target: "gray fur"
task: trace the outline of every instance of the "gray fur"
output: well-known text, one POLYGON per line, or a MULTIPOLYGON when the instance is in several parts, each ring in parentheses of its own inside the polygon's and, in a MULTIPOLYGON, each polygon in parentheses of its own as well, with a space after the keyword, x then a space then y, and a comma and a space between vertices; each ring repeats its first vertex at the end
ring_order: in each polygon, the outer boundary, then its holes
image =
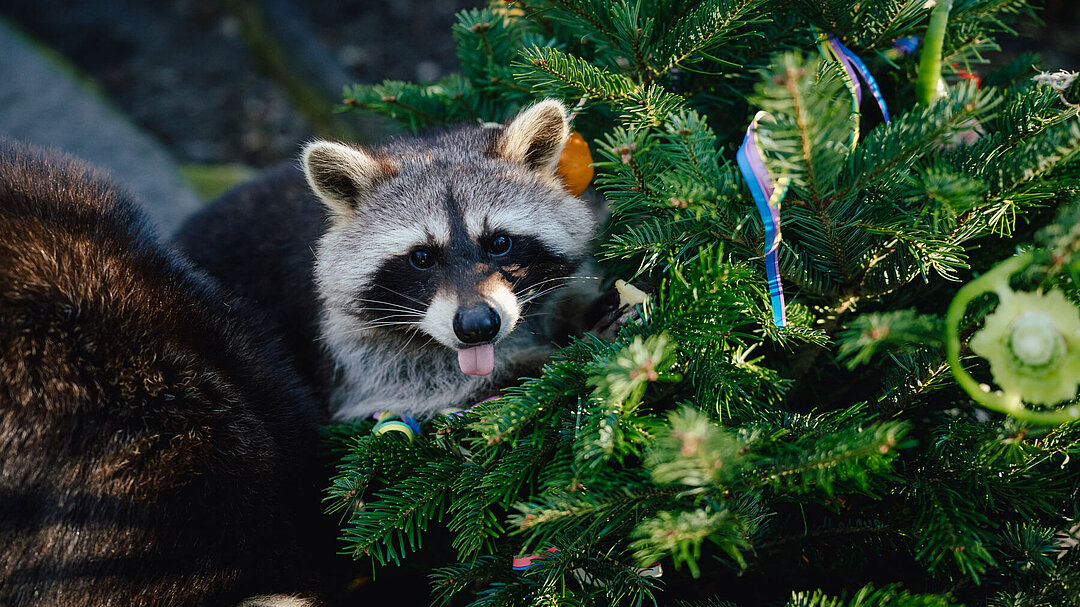
MULTIPOLYGON (((555 336, 566 331, 561 306, 578 295, 578 289, 545 289, 570 285, 589 255, 595 221, 587 203, 566 193, 554 170, 569 131, 563 104, 548 100, 525 110, 505 128, 465 127, 424 138, 406 139, 370 149, 316 141, 303 150, 304 178, 321 201, 294 199, 294 186, 245 186, 193 219, 180 233, 180 244, 211 273, 268 307, 285 329, 288 343, 303 343, 305 332, 296 328, 317 322, 322 361, 322 384, 334 418, 345 421, 383 410, 425 418, 447 407, 466 407, 524 376, 537 373, 555 336), (463 347, 451 326, 456 306, 481 301, 496 310, 503 322, 494 340, 495 368, 489 376, 467 376, 459 369, 456 350, 463 347), (405 261, 418 247, 438 253, 440 262, 430 273, 418 272, 405 261), (310 262, 310 284, 281 284, 256 272, 268 267, 283 277, 299 275, 292 267, 310 262), (503 260, 484 252, 485 240, 496 234, 512 235, 515 248, 503 260), (305 306, 289 303, 314 291, 319 304, 316 320, 296 316, 305 306), (314 214, 323 215, 325 228, 315 239, 307 228, 290 235, 295 226, 310 226, 314 214)), ((297 347, 302 367, 309 352, 297 347)))
MULTIPOLYGON (((383 259, 407 253, 412 246, 428 241, 443 245, 449 237, 451 220, 463 221, 471 239, 477 239, 485 228, 533 235, 553 251, 580 264, 587 253, 594 225, 586 203, 566 193, 554 174, 559 153, 569 133, 562 104, 547 101, 525 112, 494 140, 482 129, 461 130, 437 139, 378 150, 375 156, 391 159, 396 174, 361 192, 351 216, 334 222, 319 243, 316 253, 316 286, 324 303, 321 335, 341 377, 331 397, 331 409, 336 419, 352 419, 384 410, 425 418, 445 408, 463 406, 516 379, 523 368, 533 366, 547 355, 550 336, 541 323, 502 333, 496 343, 496 368, 490 376, 466 376, 459 370, 450 316, 435 320, 443 329, 424 327, 424 333, 405 336, 401 332, 367 327, 351 313, 355 294, 369 286, 373 271, 383 259), (449 197, 457 207, 441 204, 449 197), (357 259, 356 251, 365 251, 365 259, 357 259)), ((348 162, 341 167, 346 174, 360 173, 348 162)), ((504 317, 519 310, 499 310, 504 317)), ((327 207, 341 208, 331 199, 327 207)))

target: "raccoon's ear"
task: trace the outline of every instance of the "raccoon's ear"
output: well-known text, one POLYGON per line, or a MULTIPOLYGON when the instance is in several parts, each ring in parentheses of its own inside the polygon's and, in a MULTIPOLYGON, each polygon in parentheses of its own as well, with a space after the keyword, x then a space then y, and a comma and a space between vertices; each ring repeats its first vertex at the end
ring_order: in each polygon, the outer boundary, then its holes
POLYGON ((306 146, 301 154, 303 168, 307 181, 312 189, 337 218, 347 217, 355 211, 361 194, 379 182, 395 175, 398 169, 388 160, 376 157, 360 149, 327 141, 315 141, 306 146))
POLYGON ((560 155, 570 133, 566 108, 559 100, 547 99, 524 110, 508 124, 495 142, 494 150, 499 155, 509 160, 522 163, 537 171, 552 174, 556 171, 560 155))

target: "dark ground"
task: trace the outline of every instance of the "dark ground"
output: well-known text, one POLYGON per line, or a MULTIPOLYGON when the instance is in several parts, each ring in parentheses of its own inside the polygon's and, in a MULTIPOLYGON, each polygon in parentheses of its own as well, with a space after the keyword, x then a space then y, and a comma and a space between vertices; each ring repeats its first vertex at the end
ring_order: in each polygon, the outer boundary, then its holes
POLYGON ((271 1, 260 3, 224 0, 104 0, 97 2, 65 0, 0 0, 0 12, 44 45, 53 48, 101 86, 111 101, 143 128, 159 138, 182 163, 242 163, 259 168, 294 156, 298 143, 314 134, 378 136, 385 127, 378 121, 350 116, 327 128, 330 105, 340 100, 341 86, 352 82, 379 82, 385 79, 433 80, 456 68, 457 60, 449 29, 458 10, 479 5, 481 0, 321 0, 314 2, 271 1), (283 28, 288 30, 278 41, 285 56, 298 51, 311 65, 289 67, 315 87, 322 98, 313 102, 298 99, 282 81, 290 78, 269 66, 265 47, 252 52, 263 29, 277 35, 283 28))

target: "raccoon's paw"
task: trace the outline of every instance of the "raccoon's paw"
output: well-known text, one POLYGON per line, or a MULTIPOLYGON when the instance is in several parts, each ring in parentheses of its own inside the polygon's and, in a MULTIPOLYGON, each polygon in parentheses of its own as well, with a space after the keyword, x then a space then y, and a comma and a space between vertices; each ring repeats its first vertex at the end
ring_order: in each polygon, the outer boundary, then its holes
POLYGON ((239 603, 236 607, 318 607, 320 603, 312 599, 298 596, 274 594, 276 595, 260 595, 246 598, 239 603))
POLYGON ((594 302, 592 314, 595 319, 588 332, 595 336, 608 341, 614 341, 620 329, 629 324, 640 320, 641 305, 645 304, 648 298, 648 292, 652 290, 650 286, 646 285, 635 286, 619 279, 615 284, 615 289, 594 302))

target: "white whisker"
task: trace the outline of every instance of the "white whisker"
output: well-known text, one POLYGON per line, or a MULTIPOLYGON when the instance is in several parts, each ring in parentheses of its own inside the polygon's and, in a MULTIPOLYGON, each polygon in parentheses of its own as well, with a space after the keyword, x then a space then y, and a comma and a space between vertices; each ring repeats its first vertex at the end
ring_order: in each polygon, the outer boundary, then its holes
POLYGON ((395 321, 391 322, 378 322, 366 323, 341 333, 346 335, 374 329, 392 327, 405 327, 413 330, 417 330, 417 323, 400 321, 395 321))
POLYGON ((418 311, 406 311, 389 308, 361 308, 356 312, 384 312, 393 313, 393 316, 398 317, 422 317, 425 313, 418 311))
POLYGON ((378 283, 374 283, 374 285, 395 294, 417 303, 422 306, 426 306, 425 303, 415 298, 403 293, 394 290, 384 285, 378 283))
MULTIPOLYGON (((382 300, 363 298, 355 298, 351 301, 361 302, 396 308, 409 311, 418 312, 422 312, 421 309, 416 308, 382 300)), ((365 309, 369 309, 365 305, 365 309)))
POLYGON ((519 305, 524 305, 533 301, 542 296, 560 289, 566 285, 556 285, 551 287, 550 287, 531 294, 524 298, 519 301, 519 305))

